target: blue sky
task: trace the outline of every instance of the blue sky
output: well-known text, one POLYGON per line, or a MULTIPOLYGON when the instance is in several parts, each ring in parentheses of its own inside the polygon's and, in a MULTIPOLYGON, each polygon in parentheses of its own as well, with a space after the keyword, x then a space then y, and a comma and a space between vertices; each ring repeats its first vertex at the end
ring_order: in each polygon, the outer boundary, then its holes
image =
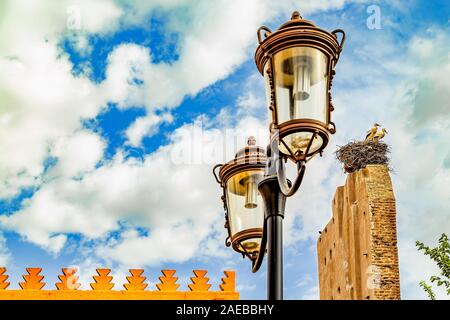
POLYGON ((346 177, 333 157, 334 147, 360 137, 374 121, 382 123, 390 133, 386 140, 392 147, 393 180, 397 201, 402 298, 425 298, 417 283, 435 271, 434 267, 414 249, 415 239, 435 244, 440 233, 450 231, 450 184, 448 136, 450 132, 449 103, 450 82, 442 74, 450 69, 449 46, 450 3, 443 1, 362 1, 281 1, 275 5, 269 1, 200 1, 194 5, 188 1, 79 1, 61 3, 6 1, 0 10, 0 34, 0 66, 3 75, 0 80, 0 181, 0 263, 8 266, 12 289, 16 287, 26 266, 42 266, 49 289, 63 266, 78 265, 85 285, 96 267, 112 267, 120 282, 129 268, 144 267, 149 281, 156 282, 161 269, 176 269, 184 289, 192 269, 207 269, 213 285, 217 285, 225 267, 236 270, 239 290, 243 299, 263 299, 265 295, 265 267, 252 275, 250 263, 224 246, 223 214, 219 189, 210 173, 214 163, 227 161, 222 150, 254 133, 262 145, 268 136, 263 79, 257 72, 253 59, 257 28, 264 23, 273 30, 290 17, 291 11, 300 10, 305 18, 328 30, 341 28, 347 31, 347 39, 333 84, 334 118, 338 129, 323 158, 314 159, 307 171, 303 189, 288 201, 285 238, 285 296, 289 299, 318 298, 317 263, 315 243, 319 231, 331 216, 331 200, 336 187, 344 183, 346 177), (368 28, 369 6, 380 9, 380 29, 368 28), (197 160, 191 152, 199 151, 203 158, 197 160), (236 134, 231 139, 226 132, 236 134))

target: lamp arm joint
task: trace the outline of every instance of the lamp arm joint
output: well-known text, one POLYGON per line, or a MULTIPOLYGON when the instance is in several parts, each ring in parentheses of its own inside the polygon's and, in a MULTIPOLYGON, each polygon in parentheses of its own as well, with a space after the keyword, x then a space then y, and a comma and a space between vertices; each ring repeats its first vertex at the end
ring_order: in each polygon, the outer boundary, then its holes
POLYGON ((305 161, 299 161, 297 164, 297 176, 293 184, 290 186, 285 174, 285 167, 280 156, 275 159, 275 163, 277 171, 277 177, 281 192, 285 197, 289 197, 295 194, 302 182, 304 175, 306 167, 305 165, 305 161))

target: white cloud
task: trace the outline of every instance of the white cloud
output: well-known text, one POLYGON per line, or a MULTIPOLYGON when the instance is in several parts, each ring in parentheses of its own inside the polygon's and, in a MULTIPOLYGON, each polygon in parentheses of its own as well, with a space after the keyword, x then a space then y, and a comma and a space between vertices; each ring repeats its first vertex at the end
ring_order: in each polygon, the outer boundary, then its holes
MULTIPOLYGON (((81 35, 93 32, 105 32, 113 30, 117 19, 121 14, 121 9, 111 1, 99 0, 60 1, 56 3, 49 1, 19 1, 4 1, 2 12, 2 29, 6 28, 0 37, 0 67, 2 71, 0 82, 0 147, 0 198, 8 198, 14 196, 21 188, 38 185, 41 181, 44 160, 51 155, 54 145, 63 137, 70 136, 81 127, 80 119, 95 117, 105 104, 106 99, 87 78, 72 76, 71 71, 72 66, 65 55, 61 55, 57 45, 63 35, 77 33, 81 35), (69 29, 71 20, 78 17, 80 30, 69 29)), ((66 156, 66 161, 77 161, 67 159, 71 154, 66 156)))
MULTIPOLYGON (((4 151, 0 156, 0 197, 6 198, 14 196, 21 188, 38 185, 41 181, 44 160, 51 154, 53 146, 60 137, 70 136, 81 128, 80 119, 95 117, 109 101, 118 103, 119 107, 146 106, 149 119, 141 119, 126 132, 132 145, 137 145, 142 137, 155 131, 154 118, 156 109, 177 106, 186 95, 194 95, 203 88, 226 76, 247 58, 246 50, 255 40, 254 30, 267 16, 266 3, 254 1, 216 2, 212 5, 208 0, 193 4, 183 1, 162 1, 145 4, 128 3, 124 8, 112 1, 102 0, 91 1, 79 0, 74 2, 70 1, 49 2, 9 1, 3 4, 2 25, 9 29, 0 36, 0 64, 3 76, 0 82, 0 148, 4 151), (76 77, 71 74, 72 65, 56 46, 64 35, 73 40, 84 55, 90 49, 85 39, 91 33, 111 33, 120 25, 138 24, 155 9, 174 10, 169 16, 168 29, 180 33, 180 59, 172 63, 152 63, 151 54, 148 49, 134 44, 123 44, 114 49, 109 56, 105 82, 95 84, 83 77, 76 77), (124 15, 127 10, 138 14, 124 15)), ((86 64, 83 69, 90 70, 86 64)))
POLYGON ((173 121, 173 117, 167 113, 163 113, 165 114, 159 115, 153 114, 149 116, 140 118, 135 121, 126 131, 126 135, 130 144, 133 146, 139 146, 144 136, 150 137, 158 132, 159 126, 162 123, 167 122, 169 123, 173 121))
MULTIPOLYGON (((167 261, 184 261, 196 255, 199 246, 205 247, 203 251, 215 256, 224 254, 213 249, 222 246, 225 230, 216 226, 223 225, 220 202, 220 188, 216 184, 211 173, 212 161, 219 161, 224 158, 223 153, 225 142, 218 140, 217 129, 201 130, 200 123, 179 128, 171 137, 171 143, 146 156, 143 162, 131 159, 125 160, 120 153, 111 161, 93 171, 84 170, 95 162, 89 159, 87 167, 82 160, 84 173, 82 179, 69 179, 72 174, 80 172, 79 162, 70 170, 60 168, 56 166, 54 170, 64 172, 41 187, 32 198, 26 201, 22 210, 12 215, 0 217, 0 225, 4 228, 16 231, 27 239, 53 252, 58 252, 63 245, 66 233, 78 233, 87 237, 101 240, 110 232, 119 229, 118 222, 126 220, 130 224, 129 228, 141 227, 147 229, 149 234, 145 236, 134 233, 124 233, 117 242, 97 245, 96 254, 105 259, 126 264, 152 265, 167 261), (184 150, 186 146, 199 152, 201 161, 196 164, 194 158, 184 158, 181 152, 174 151, 183 157, 178 158, 179 162, 173 161, 173 150, 184 150), (222 233, 211 236, 211 227, 222 233), (202 134, 198 140, 198 133, 202 134), (213 153, 216 157, 210 158, 213 153)), ((249 131, 262 131, 257 121, 254 126, 246 127, 253 122, 251 118, 244 118, 239 126, 239 143, 234 142, 235 137, 227 135, 228 145, 242 146, 249 131)), ((81 141, 92 138, 86 135, 81 141)))
POLYGON ((2 233, 0 233, 0 267, 4 267, 8 265, 8 263, 10 260, 10 253, 8 249, 6 244, 6 240, 2 233))
POLYGON ((70 72, 70 65, 66 59, 57 59, 58 52, 51 44, 43 42, 34 47, 33 53, 23 52, 18 57, 10 58, 0 57, 0 65, 4 76, 0 80, 0 96, 1 100, 0 113, 1 124, 0 131, 0 147, 3 152, 0 155, 0 197, 11 197, 22 187, 36 184, 40 175, 44 169, 43 162, 50 154, 53 146, 59 138, 72 134, 76 130, 80 128, 80 118, 94 117, 100 109, 101 104, 94 92, 94 86, 86 79, 73 77, 70 72))
POLYGON ((302 297, 301 300, 319 300, 320 298, 320 293, 318 285, 313 287, 309 288, 302 297))
POLYGON ((255 284, 240 284, 236 286, 236 291, 241 293, 242 292, 246 292, 253 291, 257 288, 255 284))
POLYGON ((47 40, 50 42, 57 41, 62 32, 85 32, 92 33, 113 31, 117 26, 118 19, 122 14, 122 9, 112 1, 106 0, 78 0, 74 1, 66 0, 59 1, 56 3, 52 1, 41 1, 11 0, 3 3, 2 16, 2 28, 7 28, 8 32, 4 32, 0 38, 0 49, 3 54, 7 56, 15 56, 19 53, 23 54, 30 51, 30 48, 42 41, 47 40), (72 26, 80 28, 72 29, 72 26), (72 23, 74 21, 80 23, 72 23))
POLYGON ((193 257, 198 249, 199 241, 203 239, 209 230, 204 228, 203 232, 199 233, 199 227, 193 226, 186 222, 179 226, 170 225, 152 229, 150 236, 142 236, 134 235, 121 239, 120 243, 114 246, 101 246, 97 248, 96 254, 101 257, 119 262, 124 265, 158 265, 169 262, 184 262, 193 257))
POLYGON ((118 18, 124 14, 123 9, 113 1, 105 0, 99 0, 95 1, 87 0, 78 0, 76 1, 67 1, 65 5, 66 9, 66 13, 70 16, 72 14, 76 15, 78 10, 80 15, 80 29, 90 33, 102 33, 114 30, 117 26, 118 18))
MULTIPOLYGON (((412 238, 411 241, 405 242, 402 245, 399 252, 399 262, 401 267, 403 267, 401 275, 402 289, 401 291, 402 299, 429 299, 427 295, 419 285, 419 281, 423 280, 430 284, 429 278, 433 275, 439 275, 439 269, 429 257, 425 257, 422 252, 418 251, 412 238)), ((433 291, 436 295, 436 298, 440 300, 450 299, 443 288, 433 285, 433 291)), ((427 238, 436 238, 432 241, 424 243, 432 247, 437 246, 437 240, 439 236, 433 234, 427 238)))
MULTIPOLYGON (((282 13, 288 17, 297 4, 293 1, 278 2, 250 0, 246 1, 232 0, 219 0, 213 4, 209 1, 188 2, 180 1, 137 3, 125 2, 134 9, 128 19, 128 23, 137 23, 145 18, 146 14, 156 8, 171 11, 167 18, 167 29, 180 35, 178 49, 180 57, 176 62, 153 64, 146 48, 128 44, 119 46, 109 57, 108 78, 104 85, 106 91, 113 92, 115 101, 124 106, 138 104, 146 106, 149 114, 146 122, 152 122, 154 109, 165 107, 172 108, 178 106, 186 95, 193 96, 209 85, 227 76, 239 65, 249 57, 249 52, 256 44, 255 30, 265 21, 282 13), (130 84, 130 77, 137 77, 142 82, 140 86, 130 84), (133 70, 131 75, 126 70, 133 70)), ((342 7, 345 1, 339 0, 303 4, 305 12, 342 7)), ((248 106, 260 104, 256 96, 250 96, 238 103, 248 106)), ((146 130, 134 130, 132 146, 146 134, 146 130)))
POLYGON ((88 171, 94 170, 96 165, 103 157, 103 153, 106 145, 104 141, 96 134, 86 130, 76 132, 73 136, 66 138, 61 138, 57 140, 53 149, 52 156, 57 157, 58 161, 55 167, 51 169, 50 175, 53 176, 70 178, 79 176, 88 171))
MULTIPOLYGON (((153 74, 151 67, 150 53, 148 48, 147 48, 130 43, 117 46, 108 56, 108 62, 106 70, 106 79, 100 86, 103 91, 107 94, 110 101, 117 103, 119 108, 126 108, 130 106, 143 105, 147 105, 151 102, 153 107, 156 105, 152 103, 153 99, 146 101, 147 97, 147 93, 143 89, 143 83, 146 73, 153 74)), ((151 81, 149 82, 153 85, 151 81)))
MULTIPOLYGON (((44 168, 43 163, 52 151, 53 144, 62 136, 69 136, 80 129, 80 119, 95 117, 109 101, 118 103, 119 107, 142 105, 148 109, 148 120, 141 119, 127 131, 131 145, 137 145, 143 136, 154 133, 154 109, 177 106, 186 95, 194 95, 200 90, 220 79, 224 78, 248 57, 247 51, 255 42, 255 30, 264 21, 282 12, 288 14, 294 4, 288 0, 275 10, 270 1, 220 1, 213 4, 209 1, 192 2, 184 1, 156 1, 140 3, 126 1, 116 2, 106 0, 59 1, 57 5, 49 1, 9 1, 3 4, 2 23, 9 29, 0 36, 0 48, 2 52, 0 63, 4 76, 0 81, 0 95, 2 103, 0 110, 0 148, 5 151, 0 158, 0 197, 11 197, 23 187, 38 185, 44 168), (105 81, 98 85, 85 78, 72 76, 69 59, 56 48, 63 35, 73 40, 82 53, 91 49, 85 38, 92 33, 106 34, 115 31, 118 27, 141 23, 156 9, 169 11, 167 29, 180 34, 178 47, 180 58, 172 63, 153 63, 148 49, 134 44, 121 44, 109 55, 105 81), (33 132, 25 136, 23 132, 33 132)), ((305 4, 306 10, 343 6, 343 0, 330 3, 305 4)), ((86 64, 83 69, 90 70, 86 64)))
MULTIPOLYGON (((213 2, 203 1, 191 3, 188 11, 183 5, 175 9, 168 17, 167 27, 169 31, 179 32, 180 36, 179 53, 180 57, 177 61, 169 63, 160 62, 156 64, 151 62, 151 53, 145 48, 131 44, 121 45, 110 54, 107 75, 108 79, 104 82, 105 91, 113 93, 112 99, 124 107, 137 104, 146 106, 148 113, 148 118, 139 122, 153 123, 155 109, 167 107, 172 108, 178 106, 186 95, 195 95, 202 89, 230 74, 238 65, 248 58, 247 51, 250 45, 255 43, 255 31, 267 16, 266 3, 253 0, 247 1, 222 1, 213 2), (139 79, 140 85, 136 86, 130 79, 139 79)), ((137 145, 148 131, 134 128, 131 144, 137 145)), ((169 2, 168 7, 173 7, 169 2)))
POLYGON ((249 112, 251 112, 255 109, 259 108, 262 104, 263 106, 265 101, 264 102, 261 98, 256 96, 254 92, 250 92, 245 95, 247 96, 240 97, 237 102, 239 108, 244 109, 250 109, 249 112))
POLYGON ((417 85, 413 111, 413 117, 416 125, 420 127, 429 126, 436 127, 448 125, 450 112, 447 106, 450 99, 450 79, 444 76, 442 76, 450 71, 450 55, 448 49, 449 36, 442 30, 432 28, 422 37, 416 36, 411 40, 409 50, 412 58, 417 65, 416 73, 417 77, 414 82, 417 85), (433 51, 428 47, 433 46, 433 51))
POLYGON ((412 41, 410 52, 413 58, 419 65, 417 72, 410 81, 408 95, 403 104, 399 106, 398 117, 393 118, 393 122, 399 118, 403 120, 395 125, 392 123, 394 129, 391 139, 393 139, 393 163, 395 171, 393 178, 398 206, 398 224, 401 277, 405 298, 414 298, 418 281, 427 278, 436 271, 435 267, 424 262, 428 258, 417 253, 413 244, 418 240, 431 244, 436 242, 441 233, 450 231, 450 199, 447 191, 450 187, 450 170, 444 166, 444 161, 447 154, 448 138, 450 131, 450 123, 447 109, 443 107, 450 98, 450 82, 442 77, 442 73, 450 69, 450 62, 448 38, 443 37, 442 32, 437 30, 428 34, 425 41, 432 41, 434 48, 440 48, 432 54, 417 49, 413 43, 423 42, 416 37, 412 41), (405 116, 401 116, 401 111, 409 108, 411 112, 405 116), (417 53, 421 56, 429 55, 422 60, 417 60, 417 53))

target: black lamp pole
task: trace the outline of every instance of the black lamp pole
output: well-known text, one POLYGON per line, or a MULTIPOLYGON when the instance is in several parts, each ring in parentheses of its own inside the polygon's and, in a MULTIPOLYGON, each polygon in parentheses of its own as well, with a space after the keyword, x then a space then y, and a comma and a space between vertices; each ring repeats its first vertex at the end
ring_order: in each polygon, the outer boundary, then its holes
POLYGON ((258 185, 259 192, 261 193, 265 206, 266 233, 267 239, 267 296, 268 300, 283 300, 283 223, 285 208, 286 197, 282 193, 278 181, 275 165, 275 157, 269 145, 267 151, 268 160, 265 177, 258 185))

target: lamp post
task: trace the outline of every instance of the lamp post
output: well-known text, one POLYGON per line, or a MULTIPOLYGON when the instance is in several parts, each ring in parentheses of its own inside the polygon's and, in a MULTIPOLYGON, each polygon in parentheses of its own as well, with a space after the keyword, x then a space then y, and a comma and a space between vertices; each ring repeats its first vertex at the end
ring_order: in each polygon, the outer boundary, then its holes
POLYGON ((253 137, 249 138, 248 146, 238 152, 233 160, 223 165, 216 165, 213 170, 216 179, 223 189, 222 199, 226 213, 226 226, 229 235, 225 243, 252 261, 253 272, 258 272, 267 250, 267 296, 269 300, 283 300, 282 227, 286 197, 292 196, 299 188, 305 172, 305 164, 317 154, 321 155, 329 140, 329 135, 336 132, 335 124, 331 120, 332 104, 330 91, 336 66, 345 40, 345 32, 340 29, 329 32, 319 28, 309 21, 304 20, 296 10, 292 15, 291 20, 285 23, 275 32, 264 26, 260 27, 257 32, 259 45, 255 53, 256 66, 265 79, 267 100, 271 121, 269 126, 270 142, 266 152, 257 146, 253 137), (292 184, 286 177, 284 162, 291 161, 297 166, 297 176, 292 184), (219 177, 215 172, 219 168, 219 177))

